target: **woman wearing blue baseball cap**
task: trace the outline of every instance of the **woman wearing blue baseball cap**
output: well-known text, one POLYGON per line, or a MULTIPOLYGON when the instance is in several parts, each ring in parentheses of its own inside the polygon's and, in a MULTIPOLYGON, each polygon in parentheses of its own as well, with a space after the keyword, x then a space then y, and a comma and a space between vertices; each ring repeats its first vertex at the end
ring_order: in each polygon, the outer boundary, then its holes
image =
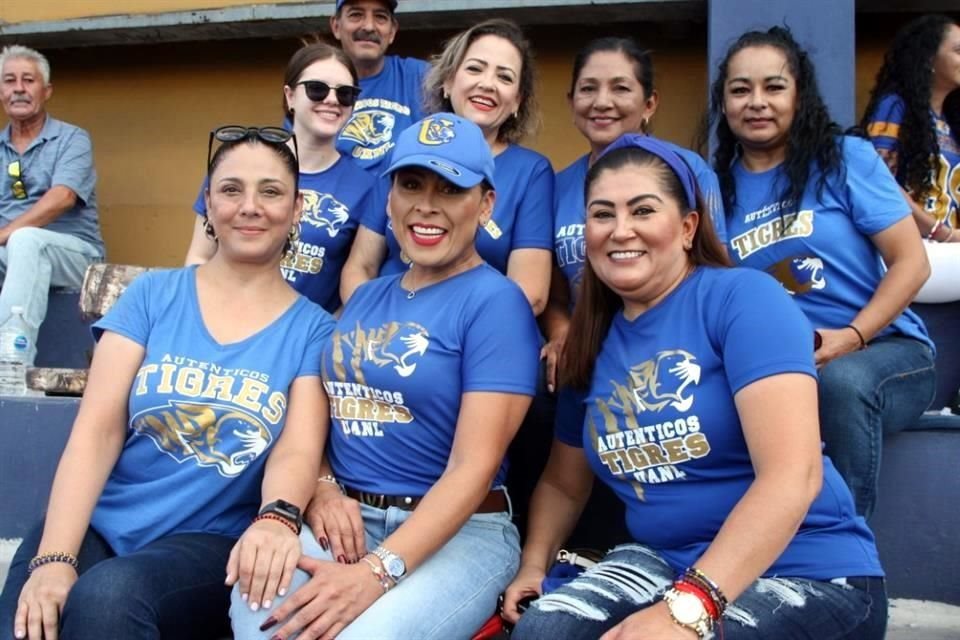
POLYGON ((886 623, 886 596, 874 540, 837 471, 821 454, 811 325, 774 278, 755 270, 725 268, 729 262, 704 210, 693 171, 670 146, 647 136, 628 134, 613 142, 586 174, 585 262, 582 288, 573 313, 571 333, 579 338, 566 344, 561 367, 562 392, 551 458, 534 494, 522 567, 506 594, 505 616, 516 621, 520 599, 541 593, 541 581, 590 494, 593 472, 623 500, 631 542, 613 549, 603 561, 563 587, 540 598, 520 618, 512 637, 575 640, 726 638, 732 640, 764 638, 881 639, 886 623))
MULTIPOLYGON (((549 160, 542 155, 518 143, 535 129, 538 113, 535 91, 536 79, 532 47, 517 24, 503 19, 493 19, 478 24, 452 38, 436 58, 425 81, 424 96, 429 112, 452 112, 478 125, 483 133, 481 140, 494 157, 494 173, 498 186, 496 206, 476 237, 478 253, 485 261, 519 284, 536 316, 545 308, 549 291, 552 251, 551 229, 554 176, 549 160)), ((367 209, 341 278, 341 295, 346 301, 358 284, 376 276, 404 271, 411 263, 383 211, 367 209)))
POLYGON ((359 287, 345 306, 322 360, 323 377, 331 408, 331 434, 301 540, 305 553, 288 597, 272 610, 251 611, 234 592, 232 615, 236 638, 263 638, 262 629, 284 639, 303 629, 305 637, 436 639, 469 637, 494 611, 497 597, 515 574, 519 561, 519 541, 505 488, 505 452, 528 407, 536 385, 539 344, 534 316, 520 288, 479 257, 474 238, 490 217, 495 203, 493 157, 478 126, 454 114, 438 113, 419 122, 400 134, 387 172, 392 180, 388 206, 395 235, 412 264, 405 272, 372 280, 359 287))

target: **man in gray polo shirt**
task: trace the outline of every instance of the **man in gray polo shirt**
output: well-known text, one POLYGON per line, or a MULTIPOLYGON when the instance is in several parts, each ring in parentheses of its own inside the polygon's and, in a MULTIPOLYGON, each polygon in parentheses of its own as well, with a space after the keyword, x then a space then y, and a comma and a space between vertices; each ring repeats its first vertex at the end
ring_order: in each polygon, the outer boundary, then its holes
POLYGON ((7 46, 0 53, 0 100, 9 122, 0 135, 0 239, 0 325, 8 319, 12 306, 22 306, 34 340, 46 313, 49 287, 79 287, 88 264, 103 258, 104 252, 97 214, 95 190, 96 177, 90 138, 85 130, 55 119, 46 113, 45 105, 52 93, 49 62, 40 52, 21 46, 7 46))

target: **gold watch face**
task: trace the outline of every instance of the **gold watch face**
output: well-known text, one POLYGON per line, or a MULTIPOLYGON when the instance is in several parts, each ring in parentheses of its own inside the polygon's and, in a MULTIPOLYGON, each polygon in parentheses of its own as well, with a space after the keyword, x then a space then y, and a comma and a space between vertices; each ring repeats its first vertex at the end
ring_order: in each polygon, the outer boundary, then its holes
POLYGON ((707 614, 705 607, 698 597, 690 593, 684 592, 679 592, 669 604, 671 611, 678 622, 684 624, 694 625, 704 618, 707 614))

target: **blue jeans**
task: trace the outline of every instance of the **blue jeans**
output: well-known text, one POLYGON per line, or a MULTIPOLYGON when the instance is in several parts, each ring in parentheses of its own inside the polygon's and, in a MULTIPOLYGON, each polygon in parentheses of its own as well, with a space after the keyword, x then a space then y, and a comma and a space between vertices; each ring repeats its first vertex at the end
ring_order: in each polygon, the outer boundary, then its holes
MULTIPOLYGON (((473 515, 455 536, 393 589, 381 597, 337 636, 338 640, 450 640, 470 638, 496 610, 497 598, 513 578, 519 566, 519 536, 507 512, 473 515)), ((372 550, 402 525, 413 513, 393 507, 382 509, 361 505, 368 549, 372 550)), ((253 611, 240 599, 239 588, 233 588, 230 612, 235 640, 266 640, 276 629, 260 632, 259 627, 271 615, 270 610, 253 611)), ((332 555, 320 547, 309 527, 303 527, 301 542, 304 555, 332 561, 332 555)), ((290 594, 308 581, 310 575, 298 569, 291 586, 290 594)), ((274 601, 273 610, 285 599, 281 598, 274 601)))
MULTIPOLYGON (((115 638, 127 640, 187 639, 208 640, 230 633, 227 615, 230 590, 224 585, 227 559, 236 539, 215 534, 191 533, 164 537, 128 555, 118 557, 99 533, 90 528, 83 539, 79 554, 80 576, 70 591, 61 616, 61 637, 70 640, 115 638)), ((0 596, 0 640, 13 640, 13 623, 20 592, 27 580, 27 566, 39 546, 43 528, 42 523, 26 537, 14 556, 3 592, 0 596)))
MULTIPOLYGON (((722 619, 723 637, 727 640, 882 640, 885 634, 887 615, 887 601, 883 578, 848 578, 830 582, 796 578, 759 578, 728 607, 722 619)), ((540 598, 524 613, 511 636, 513 640, 595 640, 630 615, 659 601, 664 591, 672 585, 676 572, 654 551, 642 545, 631 543, 614 548, 600 563, 563 587, 540 598)))
POLYGON ((902 337, 890 337, 873 340, 866 349, 848 354, 829 363, 820 369, 819 393, 821 432, 826 452, 853 493, 857 513, 869 519, 876 505, 883 437, 884 433, 894 433, 917 425, 918 419, 934 398, 936 386, 933 354, 927 346, 918 340, 902 337))
POLYGON ((77 288, 81 286, 86 268, 90 264, 103 258, 96 247, 75 236, 34 227, 24 227, 13 232, 0 251, 0 325, 7 321, 12 306, 23 306, 25 319, 33 333, 30 337, 35 345, 37 334, 47 312, 48 291, 51 286, 77 288))

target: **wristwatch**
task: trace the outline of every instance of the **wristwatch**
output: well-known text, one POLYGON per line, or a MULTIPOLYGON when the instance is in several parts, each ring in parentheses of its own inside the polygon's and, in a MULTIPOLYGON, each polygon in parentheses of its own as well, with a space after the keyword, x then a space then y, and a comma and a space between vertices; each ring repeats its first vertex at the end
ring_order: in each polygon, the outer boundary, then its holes
POLYGON ((282 499, 279 499, 266 505, 260 510, 259 515, 270 514, 274 514, 281 517, 295 525, 298 534, 301 532, 303 521, 302 515, 299 507, 282 499))
POLYGON ((667 605, 674 622, 697 633, 699 638, 703 639, 709 636, 714 622, 709 615, 702 601, 694 594, 677 590, 675 587, 665 591, 663 598, 667 605))
POLYGON ((399 582, 406 574, 406 566, 404 561, 401 557, 382 546, 378 546, 371 552, 380 559, 387 574, 395 582, 399 582))

